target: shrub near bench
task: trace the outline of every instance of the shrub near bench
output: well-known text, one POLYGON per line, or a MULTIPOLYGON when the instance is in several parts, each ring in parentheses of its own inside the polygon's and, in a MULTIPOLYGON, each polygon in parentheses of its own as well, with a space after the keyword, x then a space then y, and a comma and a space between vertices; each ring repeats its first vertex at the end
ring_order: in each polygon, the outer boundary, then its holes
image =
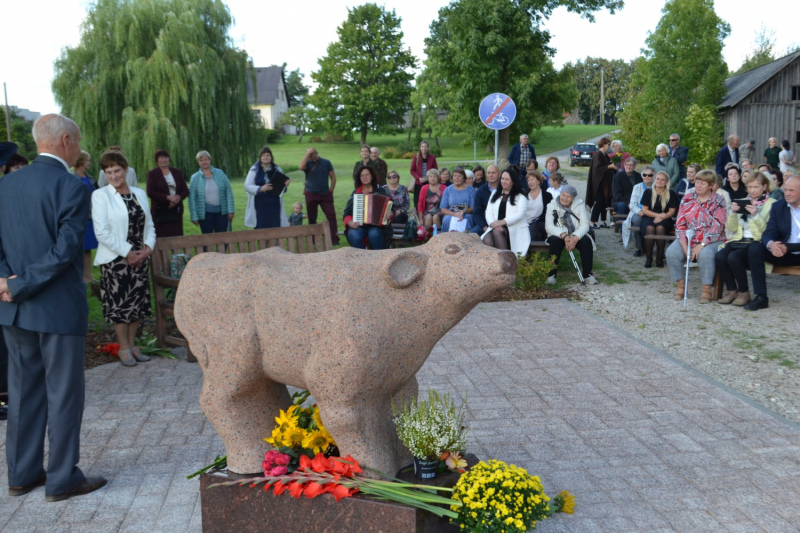
MULTIPOLYGON (((327 222, 320 224, 219 233, 158 238, 151 259, 151 269, 156 306, 156 337, 159 346, 165 347, 169 345, 189 348, 187 341, 183 338, 167 335, 166 316, 173 316, 174 302, 166 299, 165 291, 170 288, 179 288, 180 279, 172 276, 170 258, 176 254, 185 254, 191 257, 203 252, 232 253, 249 253, 279 245, 291 253, 307 253, 327 251, 333 249, 330 227, 327 222)), ((197 361, 189 350, 189 362, 197 361)))

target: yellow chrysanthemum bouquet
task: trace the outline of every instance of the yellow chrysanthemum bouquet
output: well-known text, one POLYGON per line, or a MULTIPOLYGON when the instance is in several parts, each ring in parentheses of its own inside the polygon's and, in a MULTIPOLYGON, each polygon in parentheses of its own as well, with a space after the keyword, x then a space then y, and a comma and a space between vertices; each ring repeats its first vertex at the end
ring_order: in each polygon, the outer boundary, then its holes
POLYGON ((574 497, 565 490, 551 501, 544 491, 542 484, 537 476, 530 476, 525 469, 496 460, 491 460, 487 462, 482 461, 461 475, 454 489, 452 499, 459 503, 451 505, 451 510, 457 513, 459 518, 450 519, 466 531, 486 533, 524 533, 536 527, 537 522, 559 511, 571 514, 574 508, 574 497))
POLYGON ((309 391, 305 390, 292 394, 293 405, 285 411, 280 410, 279 416, 275 418, 277 424, 270 437, 263 439, 273 445, 280 453, 289 455, 291 460, 288 466, 289 473, 294 472, 299 465, 299 459, 302 454, 313 459, 317 453, 322 453, 328 456, 336 453, 336 445, 333 438, 324 426, 320 417, 319 409, 316 405, 304 406, 310 395, 309 391))

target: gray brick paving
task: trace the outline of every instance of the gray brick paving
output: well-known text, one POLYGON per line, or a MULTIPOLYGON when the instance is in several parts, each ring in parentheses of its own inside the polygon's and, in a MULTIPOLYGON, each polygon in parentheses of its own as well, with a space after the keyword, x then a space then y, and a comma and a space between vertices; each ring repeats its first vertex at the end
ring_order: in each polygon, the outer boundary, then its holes
MULTIPOLYGON (((750 403, 564 300, 551 301, 481 304, 441 340, 418 376, 422 388, 469 395, 470 449, 483 458, 498 458, 524 467, 539 476, 550 494, 566 488, 577 494, 577 510, 574 516, 560 515, 540 523, 537 530, 545 532, 709 532, 797 532, 800 521, 800 429, 750 403)), ((159 359, 134 368, 106 365, 87 371, 87 401, 83 427, 81 467, 90 475, 105 475, 109 486, 89 495, 57 503, 45 503, 42 488, 18 499, 0 492, 0 531, 201 532, 201 512, 197 482, 184 477, 224 451, 220 440, 202 414, 197 401, 203 377, 197 364, 159 359)), ((6 462, 0 460, 0 476, 5 480, 6 462)), ((0 437, 0 455, 5 453, 5 436, 0 437)))

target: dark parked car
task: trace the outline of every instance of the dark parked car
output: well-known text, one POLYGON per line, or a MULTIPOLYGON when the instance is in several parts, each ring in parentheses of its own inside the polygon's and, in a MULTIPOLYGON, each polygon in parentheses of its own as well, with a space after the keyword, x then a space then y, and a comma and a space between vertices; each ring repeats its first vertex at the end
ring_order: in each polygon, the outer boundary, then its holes
POLYGON ((577 164, 591 164, 592 154, 599 148, 593 143, 577 143, 570 149, 570 166, 574 166, 577 164))

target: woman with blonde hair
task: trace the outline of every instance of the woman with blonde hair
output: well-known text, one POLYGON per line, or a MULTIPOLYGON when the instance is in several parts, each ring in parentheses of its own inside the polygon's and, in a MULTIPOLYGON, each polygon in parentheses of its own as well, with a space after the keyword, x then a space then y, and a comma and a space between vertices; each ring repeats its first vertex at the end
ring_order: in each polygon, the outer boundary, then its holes
POLYGON ((648 239, 647 236, 658 236, 662 237, 672 232, 674 225, 673 217, 678 209, 678 194, 669 189, 669 177, 665 171, 658 171, 655 176, 653 187, 644 191, 641 198, 642 212, 640 227, 640 232, 643 236, 646 261, 645 268, 651 268, 653 251, 654 246, 657 240, 657 250, 656 267, 664 267, 664 259, 665 241, 661 239, 648 239))

